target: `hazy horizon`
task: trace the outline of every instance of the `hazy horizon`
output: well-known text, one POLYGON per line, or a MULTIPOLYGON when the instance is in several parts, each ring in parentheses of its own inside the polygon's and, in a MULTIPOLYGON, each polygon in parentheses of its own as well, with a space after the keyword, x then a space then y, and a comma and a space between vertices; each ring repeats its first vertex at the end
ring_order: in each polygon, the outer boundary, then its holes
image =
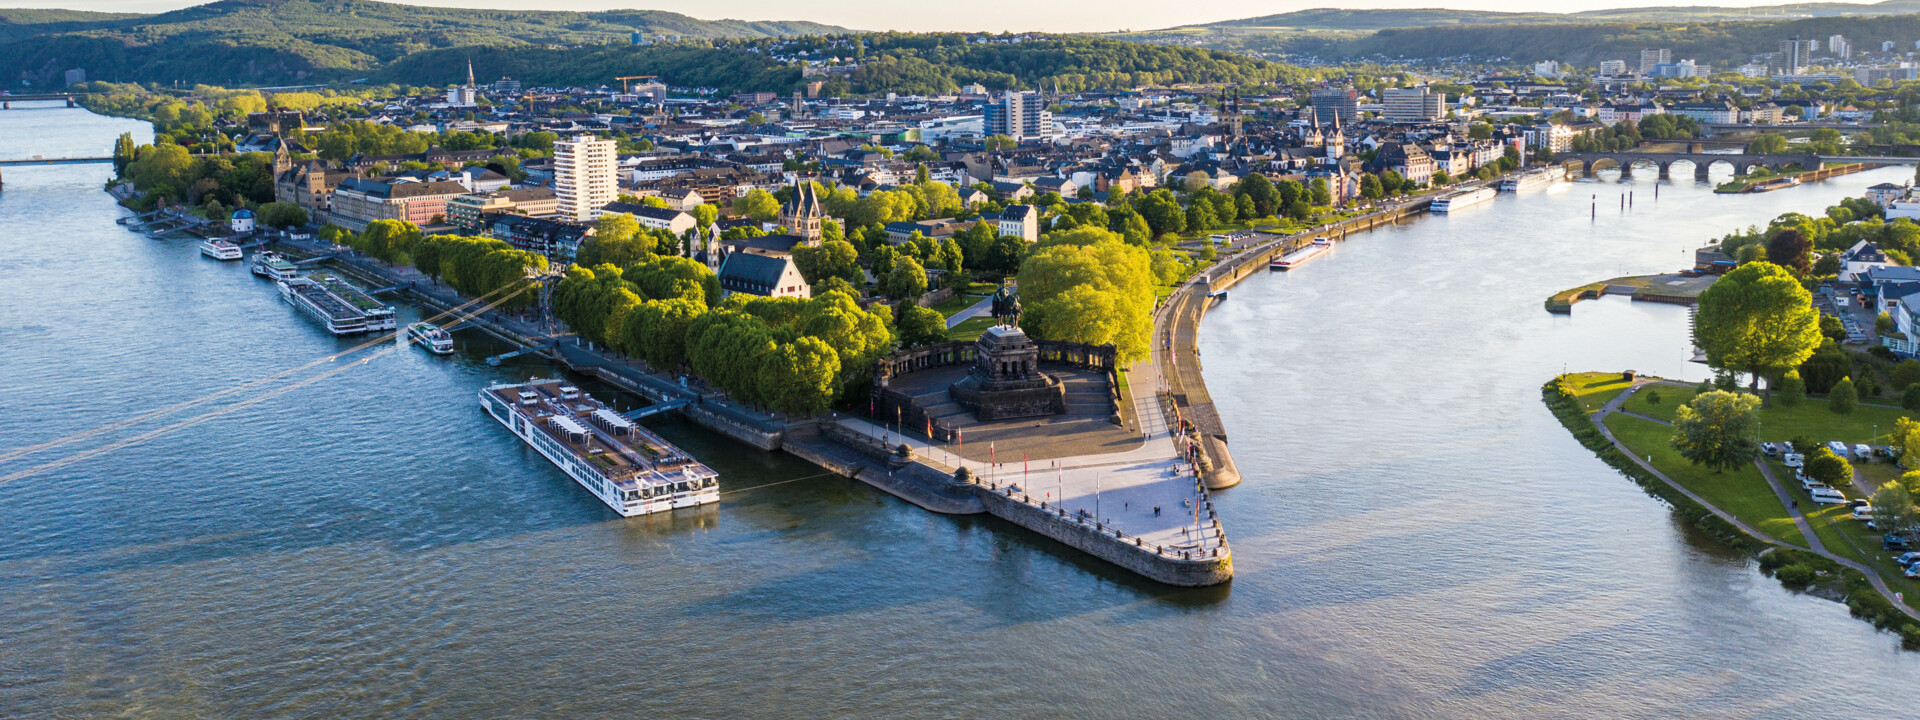
MULTIPOLYGON (((1518 12, 1578 12, 1610 8, 1667 7, 1659 3, 1642 0, 1567 0, 1550 11, 1520 0, 1472 0, 1435 2, 1431 0, 1381 0, 1358 2, 1203 0, 1175 5, 1145 0, 1070 0, 1037 6, 1013 0, 982 0, 964 5, 912 6, 886 0, 840 0, 812 10, 807 4, 764 0, 380 0, 400 4, 495 9, 597 11, 615 9, 666 10, 702 19, 805 20, 864 30, 1101 32, 1120 30, 1146 30, 1270 15, 1317 8, 1372 9, 1432 8, 1518 12)), ((117 12, 160 12, 204 4, 213 0, 0 0, 0 8, 66 9, 117 12)), ((1754 2, 1699 0, 1683 5, 1752 8, 1758 16, 1770 5, 1796 4, 1796 0, 1761 0, 1754 2)), ((1868 5, 1878 1, 1830 0, 1837 3, 1868 5)))

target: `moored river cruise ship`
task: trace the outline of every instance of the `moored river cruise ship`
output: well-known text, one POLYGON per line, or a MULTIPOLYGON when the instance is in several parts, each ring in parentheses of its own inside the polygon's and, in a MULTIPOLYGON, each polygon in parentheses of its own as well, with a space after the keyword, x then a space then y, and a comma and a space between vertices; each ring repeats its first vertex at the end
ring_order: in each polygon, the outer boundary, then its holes
POLYGON ((1479 187, 1455 192, 1439 198, 1432 201, 1430 209, 1433 213, 1446 213, 1456 211, 1492 200, 1498 193, 1492 188, 1479 187))
POLYGON ((566 382, 558 379, 533 379, 526 383, 490 385, 479 392, 479 402, 490 415, 621 515, 629 517, 718 502, 718 473, 658 436, 566 382))

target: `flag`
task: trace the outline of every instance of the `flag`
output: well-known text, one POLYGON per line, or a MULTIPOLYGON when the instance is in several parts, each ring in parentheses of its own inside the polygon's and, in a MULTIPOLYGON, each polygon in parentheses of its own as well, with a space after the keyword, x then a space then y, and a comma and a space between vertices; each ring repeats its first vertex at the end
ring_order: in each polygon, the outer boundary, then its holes
POLYGON ((930 415, 926 419, 926 433, 929 440, 933 439, 930 415))

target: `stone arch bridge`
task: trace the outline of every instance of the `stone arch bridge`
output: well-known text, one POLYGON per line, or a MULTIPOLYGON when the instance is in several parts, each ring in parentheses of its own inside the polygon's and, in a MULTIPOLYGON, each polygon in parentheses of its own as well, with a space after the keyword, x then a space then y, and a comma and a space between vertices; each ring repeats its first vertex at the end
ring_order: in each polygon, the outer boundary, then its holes
POLYGON ((1765 155, 1696 153, 1662 153, 1623 151, 1619 152, 1573 152, 1555 154, 1554 161, 1563 164, 1571 175, 1592 175, 1602 169, 1617 168, 1624 172, 1637 165, 1649 164, 1658 168, 1661 177, 1668 177, 1674 164, 1684 161, 1692 165, 1694 176, 1700 178, 1708 177, 1710 166, 1718 163, 1730 166, 1735 174, 1745 174, 1754 167, 1762 167, 1773 171, 1796 164, 1805 170, 1816 170, 1820 168, 1823 157, 1813 154, 1787 154, 1765 155))

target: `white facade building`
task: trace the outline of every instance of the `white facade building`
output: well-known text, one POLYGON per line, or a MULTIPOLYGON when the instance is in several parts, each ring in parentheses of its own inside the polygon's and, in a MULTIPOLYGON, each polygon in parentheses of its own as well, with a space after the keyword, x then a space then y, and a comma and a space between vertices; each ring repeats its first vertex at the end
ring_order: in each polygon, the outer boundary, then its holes
POLYGON ((617 198, 617 142, 583 134, 554 144, 554 162, 555 192, 558 199, 559 214, 566 219, 585 222, 599 219, 601 208, 617 198))

